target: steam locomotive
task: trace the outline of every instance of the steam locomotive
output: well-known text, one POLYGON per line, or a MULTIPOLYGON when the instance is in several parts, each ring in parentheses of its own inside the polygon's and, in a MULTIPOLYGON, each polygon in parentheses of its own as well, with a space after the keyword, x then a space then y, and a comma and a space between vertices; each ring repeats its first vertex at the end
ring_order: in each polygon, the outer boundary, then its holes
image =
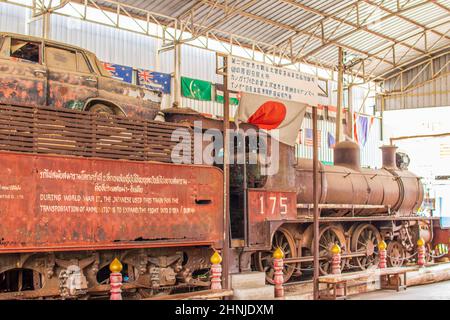
MULTIPOLYGON (((417 239, 422 238, 429 244, 432 238, 432 219, 416 215, 422 203, 424 194, 423 187, 419 177, 406 169, 406 164, 401 162, 397 167, 396 146, 382 146, 383 165, 381 169, 361 168, 359 145, 351 141, 343 141, 334 147, 334 165, 319 165, 319 186, 320 232, 319 236, 320 270, 323 275, 330 272, 330 248, 337 243, 343 251, 342 270, 364 270, 377 264, 378 242, 387 241, 388 266, 400 266, 414 259, 417 239)), ((273 284, 272 252, 280 246, 285 254, 284 278, 286 282, 293 276, 303 279, 311 274, 313 257, 313 219, 312 215, 313 201, 313 160, 296 158, 293 147, 279 143, 279 170, 275 175, 263 176, 258 165, 231 164, 230 169, 230 193, 231 241, 233 257, 232 273, 254 270, 266 272, 266 281, 273 284)), ((166 111, 166 121, 194 125, 194 121, 201 121, 204 129, 221 130, 221 122, 178 110, 166 111)), ((246 150, 246 163, 254 151, 246 140, 244 148, 235 147, 235 159, 241 157, 238 150, 246 150)), ((255 130, 254 126, 244 124, 238 128, 250 136, 255 130)), ((270 149, 270 136, 264 148, 270 149)))
MULTIPOLYGON (((124 266, 124 294, 139 298, 209 287, 209 258, 215 250, 222 250, 224 232, 230 232, 231 253, 227 263, 232 274, 256 269, 266 272, 268 283, 273 281, 271 258, 273 249, 280 246, 285 254, 285 282, 293 277, 306 278, 312 266, 313 233, 312 226, 312 160, 295 158, 293 147, 279 143, 279 172, 270 176, 262 174, 262 164, 230 164, 230 227, 225 231, 223 203, 223 176, 219 165, 173 164, 173 149, 181 143, 173 140, 172 133, 178 129, 190 136, 200 121, 203 131, 211 129, 221 130, 222 121, 205 117, 191 110, 178 108, 165 110, 165 122, 154 121, 49 108, 0 105, 0 159, 2 166, 0 177, 0 299, 25 298, 85 298, 108 295, 108 265, 117 256, 124 266)), ((342 269, 367 269, 377 261, 377 243, 383 239, 388 243, 388 264, 398 266, 414 258, 416 240, 421 237, 429 242, 432 237, 430 221, 416 215, 423 198, 423 188, 419 178, 409 171, 397 168, 394 146, 383 147, 383 168, 378 170, 360 168, 358 144, 346 141, 337 145, 334 150, 335 166, 320 165, 320 269, 323 274, 329 272, 329 249, 337 242, 343 250, 342 269)), ((249 158, 254 151, 244 138, 242 148, 232 149, 236 157, 249 158)), ((194 150, 193 140, 181 142, 191 157, 194 150)), ((256 147, 270 149, 272 142, 269 136, 265 142, 259 141, 256 147)), ((256 131, 251 125, 243 124, 240 129, 249 134, 256 131)))

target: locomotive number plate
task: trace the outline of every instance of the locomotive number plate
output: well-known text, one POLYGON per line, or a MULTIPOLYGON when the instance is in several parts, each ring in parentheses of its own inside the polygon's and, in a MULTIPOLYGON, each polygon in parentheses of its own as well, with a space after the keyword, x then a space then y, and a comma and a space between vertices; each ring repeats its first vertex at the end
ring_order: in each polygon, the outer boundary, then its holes
POLYGON ((287 192, 252 190, 248 190, 248 204, 249 216, 255 220, 261 221, 266 220, 295 219, 296 217, 296 196, 295 192, 287 192))

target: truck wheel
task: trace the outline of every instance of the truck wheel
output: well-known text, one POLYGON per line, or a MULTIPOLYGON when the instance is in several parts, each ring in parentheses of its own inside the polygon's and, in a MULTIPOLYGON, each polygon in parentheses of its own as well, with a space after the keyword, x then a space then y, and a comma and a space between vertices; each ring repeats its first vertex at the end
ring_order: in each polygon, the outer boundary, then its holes
POLYGON ((115 113, 113 109, 103 104, 94 104, 89 110, 90 112, 103 115, 114 115, 115 113))

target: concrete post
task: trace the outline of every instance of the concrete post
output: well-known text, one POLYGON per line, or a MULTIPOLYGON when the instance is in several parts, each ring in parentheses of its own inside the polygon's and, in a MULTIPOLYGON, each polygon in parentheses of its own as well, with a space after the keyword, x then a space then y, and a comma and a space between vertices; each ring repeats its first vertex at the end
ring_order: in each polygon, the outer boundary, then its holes
POLYGON ((122 284, 122 276, 121 272, 123 267, 119 260, 116 257, 112 262, 109 267, 111 272, 110 277, 110 300, 122 300, 121 290, 122 284))

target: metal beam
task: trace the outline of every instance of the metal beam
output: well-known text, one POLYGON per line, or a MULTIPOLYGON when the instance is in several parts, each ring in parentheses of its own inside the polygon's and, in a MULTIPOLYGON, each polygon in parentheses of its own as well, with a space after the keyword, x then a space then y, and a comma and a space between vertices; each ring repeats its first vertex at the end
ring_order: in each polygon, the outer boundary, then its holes
MULTIPOLYGON (((356 29, 346 34, 348 35, 356 31, 362 30, 368 33, 396 44, 402 43, 401 42, 393 38, 380 33, 370 29, 367 27, 373 25, 373 23, 363 25, 359 24, 356 24, 345 19, 340 18, 333 15, 326 15, 318 10, 309 7, 292 0, 279 0, 292 5, 300 8, 309 12, 312 12, 323 17, 328 17, 326 18, 331 19, 356 29)), ((354 9, 356 9, 357 5, 359 1, 351 5, 350 12, 354 9)), ((408 46, 406 43, 402 45, 408 46)), ((362 0, 366 2, 368 1, 362 0)))
POLYGON ((431 59, 435 59, 443 55, 450 53, 450 47, 446 46, 445 52, 440 52, 443 50, 443 46, 437 49, 430 52, 431 57, 423 61, 417 61, 424 58, 421 56, 410 59, 397 66, 396 68, 388 70, 380 74, 373 78, 373 80, 387 80, 413 68, 415 66, 419 66, 427 62, 431 59), (399 72, 394 73, 396 69, 399 72), (436 53, 437 55, 432 56, 436 53))
MULTIPOLYGON (((244 11, 258 2, 258 0, 253 0, 242 5, 238 7, 239 1, 234 2, 233 6, 221 5, 218 0, 213 2, 206 0, 202 0, 202 4, 206 4, 210 6, 210 10, 209 14, 205 16, 205 20, 208 18, 210 13, 216 8, 220 9, 224 12, 223 16, 209 25, 203 26, 203 22, 198 25, 200 30, 193 30, 193 35, 191 38, 179 41, 182 43, 185 42, 192 41, 201 36, 204 35, 229 19, 239 14, 244 11)), ((188 13, 192 14, 192 24, 194 24, 194 15, 195 11, 191 11, 188 13)))
MULTIPOLYGON (((439 36, 444 36, 448 39, 450 39, 450 37, 446 36, 442 33, 431 28, 426 27, 426 26, 415 21, 400 14, 406 11, 404 10, 393 11, 381 5, 380 4, 379 8, 384 11, 390 14, 394 14, 397 17, 414 25, 418 27, 423 29, 425 31, 429 31, 439 36)), ((367 3, 374 6, 377 4, 372 1, 373 0, 363 0, 367 3)), ((429 2, 427 1, 422 4, 426 4, 429 2)))
POLYGON ((343 83, 344 79, 343 78, 344 74, 343 55, 343 49, 339 47, 338 50, 338 81, 337 86, 338 84, 337 91, 337 108, 336 125, 335 140, 336 144, 342 141, 342 120, 343 98, 343 83))
MULTIPOLYGON (((309 39, 314 38, 319 40, 323 40, 321 36, 315 34, 315 32, 306 31, 305 29, 300 29, 296 27, 267 18, 248 12, 242 10, 242 11, 235 13, 241 16, 249 18, 253 20, 257 21, 274 26, 279 28, 293 33, 293 35, 300 35, 298 34, 306 35, 310 37, 309 39)), ((359 54, 367 55, 371 55, 368 52, 351 46, 346 45, 342 43, 338 43, 334 41, 329 39, 328 42, 359 54)), ((225 12, 228 9, 225 5, 217 3, 211 0, 200 0, 201 4, 205 4, 210 6, 214 6, 218 9, 220 9, 225 12)), ((292 42, 293 37, 292 36, 287 40, 280 43, 271 44, 275 47, 278 47, 282 46, 287 45, 292 42)), ((195 6, 192 10, 184 13, 181 20, 186 20, 189 15, 190 14, 194 13, 198 6, 195 6)), ((291 60, 295 55, 294 54, 286 56, 291 60)), ((372 55, 373 58, 382 59, 376 55, 372 55)), ((187 38, 187 40, 183 40, 184 42, 192 40, 187 38)), ((224 31, 216 30, 223 33, 228 33, 224 31)), ((205 25, 204 28, 208 28, 205 25)))
MULTIPOLYGON (((335 42, 339 41, 353 34, 358 31, 362 30, 363 31, 367 31, 368 27, 372 26, 392 17, 397 15, 397 11, 396 13, 392 13, 382 17, 374 22, 369 23, 364 25, 361 25, 353 30, 341 35, 333 40, 335 42)), ((318 52, 324 48, 332 44, 332 42, 328 42, 308 52, 299 58, 301 59, 307 56, 312 55, 318 52)), ((420 49, 418 49, 408 44, 404 43, 404 41, 395 41, 395 45, 402 45, 409 48, 413 49, 421 54, 425 54, 426 52, 420 49)), ((420 3, 410 7, 401 10, 398 12, 404 12, 413 8, 416 8, 425 4, 426 3, 420 3)), ((424 32, 421 29, 419 33, 424 32)), ((390 47, 393 44, 389 44, 390 47)), ((392 62, 389 63, 392 65, 392 62)))

